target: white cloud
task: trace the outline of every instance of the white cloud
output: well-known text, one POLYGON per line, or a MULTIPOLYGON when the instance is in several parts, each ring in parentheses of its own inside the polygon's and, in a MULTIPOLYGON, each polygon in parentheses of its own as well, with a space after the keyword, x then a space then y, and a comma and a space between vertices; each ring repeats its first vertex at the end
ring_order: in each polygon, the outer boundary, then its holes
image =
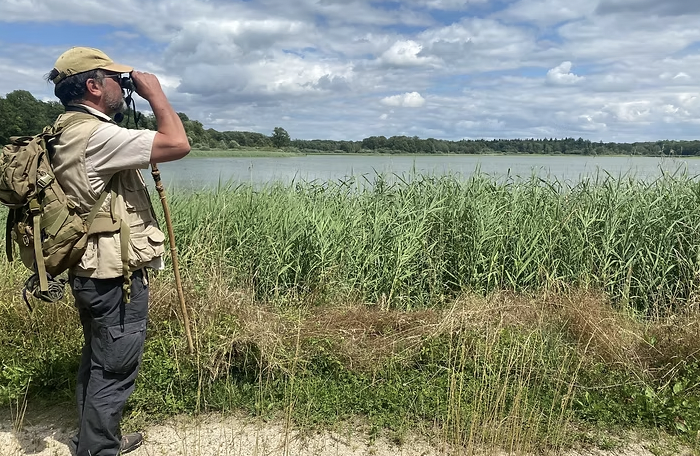
POLYGON ((585 131, 592 132, 601 132, 606 130, 607 126, 605 122, 596 120, 596 117, 605 117, 598 114, 599 115, 583 115, 579 116, 580 124, 580 128, 585 131))
POLYGON ((381 55, 380 60, 384 65, 403 67, 420 66, 429 65, 433 60, 432 58, 419 56, 423 48, 420 44, 412 40, 408 40, 404 41, 397 41, 381 55))
POLYGON ((555 85, 566 85, 575 84, 582 81, 585 78, 578 76, 571 72, 572 63, 567 60, 556 67, 549 70, 546 77, 548 82, 555 85))
POLYGON ((405 93, 400 95, 396 95, 383 98, 380 102, 386 106, 399 107, 416 108, 423 107, 427 101, 417 92, 411 92, 409 93, 405 93))
POLYGON ((672 16, 692 14, 700 14, 700 3, 684 0, 667 0, 660 2, 656 0, 601 0, 595 11, 601 14, 629 13, 638 14, 656 14, 664 16, 672 16))
POLYGON ((663 80, 668 80, 680 82, 687 82, 692 78, 685 72, 682 71, 677 73, 671 72, 664 72, 658 77, 663 80))
POLYGON ((449 72, 474 72, 498 70, 519 67, 523 62, 523 58, 527 58, 536 48, 535 37, 533 32, 527 28, 508 26, 492 19, 474 18, 467 18, 448 26, 431 28, 419 34, 418 37, 423 44, 423 48, 418 56, 435 56, 443 62, 442 71, 449 72))
POLYGON ((572 20, 576 20, 589 15, 595 10, 596 2, 590 1, 550 0, 521 0, 511 4, 506 10, 494 15, 507 21, 522 23, 523 22, 532 23, 542 26, 550 25, 572 20))
POLYGON ((404 2, 404 4, 409 4, 436 10, 445 10, 452 11, 465 10, 476 4, 486 3, 490 0, 409 0, 404 2))
POLYGON ((641 122, 650 120, 650 117, 652 113, 652 103, 648 101, 633 101, 635 102, 611 103, 606 110, 615 116, 617 120, 624 122, 641 122))
POLYGON ((170 39, 167 54, 170 58, 179 58, 182 63, 196 63, 200 62, 225 64, 234 59, 244 58, 251 53, 265 52, 281 43, 287 46, 302 47, 312 44, 313 28, 309 28, 303 22, 278 19, 256 20, 197 19, 197 20, 185 22, 180 30, 170 39))
POLYGON ((629 62, 637 64, 641 67, 657 59, 663 59, 682 51, 700 40, 700 30, 696 26, 698 17, 688 16, 674 18, 673 21, 660 21, 656 16, 633 16, 611 15, 567 23, 556 30, 563 41, 561 49, 578 61, 585 60, 601 63, 629 62))

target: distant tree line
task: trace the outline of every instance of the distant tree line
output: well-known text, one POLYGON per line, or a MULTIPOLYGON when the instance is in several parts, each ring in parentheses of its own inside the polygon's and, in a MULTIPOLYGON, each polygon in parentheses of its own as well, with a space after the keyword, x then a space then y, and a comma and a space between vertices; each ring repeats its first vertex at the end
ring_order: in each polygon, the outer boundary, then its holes
MULTIPOLYGON (((238 131, 218 131, 211 128, 205 129, 200 121, 190 119, 185 113, 179 113, 192 147, 196 149, 230 149, 260 147, 274 147, 307 153, 385 153, 389 154, 406 153, 435 154, 517 154, 639 155, 648 156, 670 155, 675 156, 700 156, 700 141, 674 141, 668 140, 651 142, 615 143, 593 142, 589 140, 569 138, 470 140, 451 141, 432 138, 423 139, 416 136, 371 136, 359 141, 342 141, 318 139, 312 140, 291 139, 285 128, 276 127, 270 136, 258 132, 238 131)), ((28 91, 16 90, 0 98, 0 144, 7 144, 12 136, 32 135, 40 132, 44 126, 52 124, 56 117, 65 111, 59 101, 39 101, 28 91)), ((137 112, 139 128, 157 129, 154 115, 142 115, 137 112)), ((126 126, 134 128, 134 113, 129 111, 126 116, 128 120, 126 126)))
POLYGON ((672 141, 668 140, 652 142, 614 143, 594 142, 580 138, 508 139, 484 140, 486 139, 450 141, 432 138, 422 139, 418 137, 394 136, 388 138, 384 136, 372 136, 359 141, 305 140, 292 140, 290 145, 302 151, 330 153, 364 153, 368 152, 393 154, 402 153, 437 154, 547 154, 608 155, 634 155, 655 156, 664 155, 691 156, 700 155, 700 141, 672 141))

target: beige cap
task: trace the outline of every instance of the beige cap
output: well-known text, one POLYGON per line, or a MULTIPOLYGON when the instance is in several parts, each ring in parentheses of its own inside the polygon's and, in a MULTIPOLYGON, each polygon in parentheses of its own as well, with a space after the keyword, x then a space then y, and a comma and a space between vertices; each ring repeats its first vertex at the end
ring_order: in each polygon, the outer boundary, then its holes
POLYGON ((52 78, 53 83, 57 83, 69 76, 97 69, 101 69, 118 73, 128 73, 134 70, 132 67, 115 63, 103 52, 95 48, 81 47, 73 47, 61 55, 55 63, 54 68, 58 74, 52 78))

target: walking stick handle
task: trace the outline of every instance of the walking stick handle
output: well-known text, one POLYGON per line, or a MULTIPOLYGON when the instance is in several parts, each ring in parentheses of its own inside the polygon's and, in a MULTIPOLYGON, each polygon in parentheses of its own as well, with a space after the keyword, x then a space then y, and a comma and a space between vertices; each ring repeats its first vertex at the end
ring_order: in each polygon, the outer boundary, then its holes
POLYGON ((183 291, 179 268, 179 264, 178 259, 172 220, 160 174, 157 164, 151 163, 151 173, 155 183, 155 187, 159 195, 162 206, 168 234, 171 252, 171 256, 177 291, 181 307, 182 316, 187 338, 189 351, 192 356, 194 353, 194 346, 190 328, 189 319, 183 291))

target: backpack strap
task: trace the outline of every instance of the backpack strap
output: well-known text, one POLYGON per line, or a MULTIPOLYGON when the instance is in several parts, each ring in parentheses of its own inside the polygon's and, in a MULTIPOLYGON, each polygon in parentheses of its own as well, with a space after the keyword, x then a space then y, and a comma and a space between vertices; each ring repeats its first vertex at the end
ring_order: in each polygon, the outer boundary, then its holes
POLYGON ((32 217, 33 225, 34 255, 40 283, 40 290, 44 292, 48 291, 48 285, 47 276, 43 254, 41 246, 41 219, 42 207, 35 196, 29 203, 30 213, 32 217))
POLYGON ((112 182, 109 182, 92 208, 87 217, 85 222, 89 232, 90 232, 90 228, 103 204, 106 199, 107 194, 109 193, 109 188, 112 182))
POLYGON ((98 234, 119 232, 120 246, 120 253, 122 264, 122 273, 124 278, 123 293, 123 299, 125 303, 130 303, 130 294, 131 284, 129 262, 129 249, 130 227, 128 223, 117 215, 116 209, 117 194, 111 188, 111 180, 100 197, 100 199, 92 209, 87 221, 88 231, 89 235, 98 234), (97 214, 105 200, 107 193, 111 193, 110 210, 110 214, 103 213, 97 214))
MULTIPOLYGON (((34 237, 34 253, 36 266, 39 279, 39 290, 43 292, 48 292, 48 285, 47 274, 41 244, 41 223, 42 209, 37 199, 33 199, 30 203, 30 212, 32 216, 34 237)), ((85 222, 88 229, 95 218, 106 198, 108 191, 103 191, 100 197, 91 210, 85 222)))
POLYGON ((120 225, 119 231, 120 243, 120 253, 122 264, 122 271, 124 279, 123 288, 123 300, 126 305, 130 302, 131 280, 129 266, 129 249, 130 227, 126 221, 116 216, 116 206, 117 196, 115 192, 111 191, 112 194, 110 211, 114 222, 120 225))
POLYGON ((122 267, 124 279, 123 290, 123 295, 124 303, 128 304, 130 301, 131 281, 129 265, 129 247, 130 225, 123 220, 121 221, 120 236, 122 267))
POLYGON ((7 216, 6 223, 6 253, 8 261, 11 262, 13 261, 13 257, 12 236, 11 231, 14 224, 15 211, 14 209, 10 209, 7 216))
MULTIPOLYGON (((62 131, 71 126, 82 121, 88 120, 92 120, 96 119, 104 122, 108 122, 108 121, 90 113, 87 110, 83 111, 77 111, 68 118, 56 123, 54 126, 50 127, 52 136, 58 136, 62 131)), ((67 110, 68 112, 72 112, 75 110, 67 110)))

